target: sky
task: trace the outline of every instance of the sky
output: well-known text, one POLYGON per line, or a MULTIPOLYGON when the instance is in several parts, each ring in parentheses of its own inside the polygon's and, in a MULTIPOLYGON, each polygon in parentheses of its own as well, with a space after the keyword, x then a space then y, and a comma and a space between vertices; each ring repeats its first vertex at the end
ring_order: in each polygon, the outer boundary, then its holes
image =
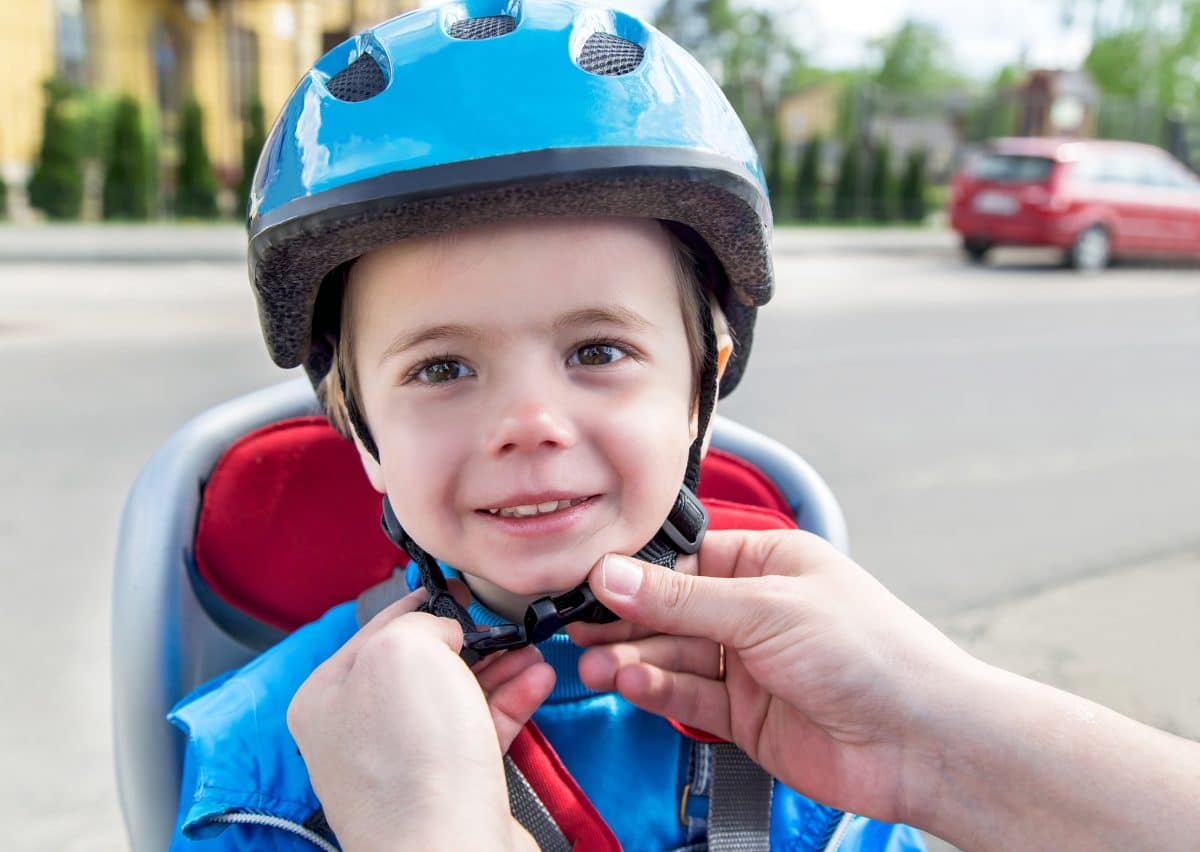
MULTIPOLYGON (((937 24, 955 53, 951 65, 974 77, 988 78, 1006 64, 1018 61, 1024 51, 1028 65, 1033 67, 1078 68, 1090 46, 1090 36, 1084 28, 1063 29, 1057 0, 842 0, 740 0, 776 12, 815 64, 831 68, 854 66, 870 59, 869 42, 895 29, 907 17, 937 24)), ((645 16, 652 15, 661 0, 611 0, 612 6, 645 16)))

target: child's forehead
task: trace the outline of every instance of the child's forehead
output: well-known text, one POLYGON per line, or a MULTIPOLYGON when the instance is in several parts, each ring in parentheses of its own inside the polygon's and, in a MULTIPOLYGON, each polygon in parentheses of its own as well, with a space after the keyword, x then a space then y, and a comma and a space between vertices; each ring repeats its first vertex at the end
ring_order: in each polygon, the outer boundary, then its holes
POLYGON ((666 232, 655 219, 581 217, 554 219, 522 219, 398 241, 373 250, 359 258, 351 269, 350 284, 356 301, 399 303, 433 313, 470 314, 470 308, 507 309, 523 314, 570 313, 598 307, 615 314, 651 312, 666 299, 677 309, 674 249, 666 232))

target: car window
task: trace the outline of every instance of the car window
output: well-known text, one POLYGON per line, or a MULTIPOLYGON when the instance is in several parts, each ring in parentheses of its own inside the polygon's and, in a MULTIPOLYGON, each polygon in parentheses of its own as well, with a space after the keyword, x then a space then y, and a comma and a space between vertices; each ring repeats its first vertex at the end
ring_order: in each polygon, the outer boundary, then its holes
POLYGON ((1042 182, 1049 176, 1054 166, 1054 160, 1044 157, 988 153, 980 156, 973 161, 969 167, 969 173, 974 179, 982 181, 1011 182, 1042 182))

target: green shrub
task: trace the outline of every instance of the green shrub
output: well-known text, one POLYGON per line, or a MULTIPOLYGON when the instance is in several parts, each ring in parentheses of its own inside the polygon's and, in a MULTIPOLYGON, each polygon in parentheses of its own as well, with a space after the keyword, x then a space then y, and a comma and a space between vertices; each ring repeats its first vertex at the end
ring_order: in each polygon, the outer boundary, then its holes
POLYGON ((111 138, 107 147, 108 155, 105 165, 102 199, 103 218, 108 219, 143 220, 149 217, 150 210, 150 156, 138 102, 130 96, 124 96, 117 102, 111 125, 111 138))
POLYGON ((265 143, 265 121, 263 104, 255 98, 248 105, 244 116, 242 148, 242 175, 238 190, 238 198, 241 204, 239 215, 247 214, 252 181, 258 158, 265 143))
POLYGON ((915 150, 909 154, 899 192, 901 213, 905 220, 917 222, 923 221, 928 213, 927 190, 927 152, 923 150, 915 150))
POLYGON ((42 142, 34 170, 28 186, 29 201, 32 206, 43 211, 51 219, 62 220, 78 218, 81 210, 84 184, 82 148, 79 125, 71 116, 71 101, 75 91, 62 80, 53 79, 44 83, 45 99, 42 142))
POLYGON ((203 138, 203 114, 199 103, 192 99, 186 105, 183 112, 180 133, 180 156, 176 184, 175 211, 178 216, 190 218, 215 218, 217 214, 217 186, 203 138))
POLYGON ((820 169, 823 156, 824 143, 820 136, 812 136, 804 145, 794 190, 794 211, 798 219, 808 221, 819 218, 820 169))
POLYGON ((8 214, 7 193, 7 186, 1 174, 0 177, 0 220, 7 219, 8 214))
POLYGON ((835 185, 832 208, 833 219, 844 221, 859 218, 862 214, 859 191, 860 171, 860 158, 858 147, 852 143, 844 144, 844 148, 839 168, 839 174, 835 185))
POLYGON ((894 209, 890 151, 886 142, 880 141, 876 145, 872 155, 869 190, 870 219, 879 222, 886 222, 892 220, 894 209))
POLYGON ((783 155, 785 144, 779 131, 777 122, 772 120, 771 124, 765 168, 765 173, 770 201, 774 210, 781 211, 788 209, 785 198, 787 191, 784 169, 783 155))

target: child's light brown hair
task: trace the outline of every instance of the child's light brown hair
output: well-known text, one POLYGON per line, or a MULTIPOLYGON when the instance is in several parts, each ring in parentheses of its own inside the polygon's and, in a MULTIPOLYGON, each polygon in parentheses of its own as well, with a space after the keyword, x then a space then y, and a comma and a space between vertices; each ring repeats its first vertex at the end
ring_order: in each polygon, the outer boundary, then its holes
MULTIPOLYGON (((673 254, 673 270, 678 292, 690 358, 693 396, 698 392, 704 361, 704 338, 701 311, 705 300, 712 315, 716 340, 730 333, 724 315, 708 282, 704 264, 698 258, 697 253, 672 226, 663 223, 673 254)), ((337 432, 348 439, 354 439, 354 430, 346 403, 345 392, 359 398, 354 358, 354 338, 349 291, 346 286, 353 260, 331 273, 324 286, 335 288, 341 292, 332 294, 340 303, 340 317, 336 320, 339 331, 332 344, 332 363, 329 371, 317 389, 318 400, 325 414, 337 432)))

